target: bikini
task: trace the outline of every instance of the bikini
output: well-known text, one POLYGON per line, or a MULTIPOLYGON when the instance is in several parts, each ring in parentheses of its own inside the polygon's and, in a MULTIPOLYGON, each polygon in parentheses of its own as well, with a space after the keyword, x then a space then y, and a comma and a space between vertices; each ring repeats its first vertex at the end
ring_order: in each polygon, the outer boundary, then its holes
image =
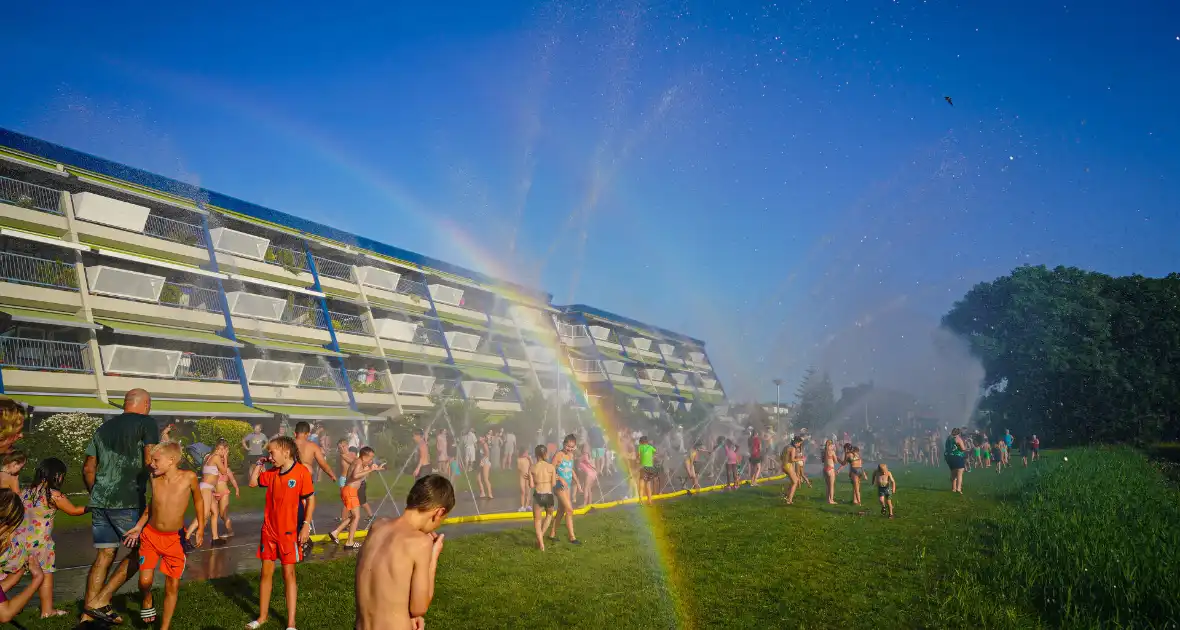
MULTIPOLYGON (((220 482, 221 477, 220 472, 217 466, 207 464, 202 467, 202 480, 206 475, 213 476, 217 476, 220 482)), ((199 489, 213 491, 215 490, 215 485, 201 481, 199 484, 199 489)))

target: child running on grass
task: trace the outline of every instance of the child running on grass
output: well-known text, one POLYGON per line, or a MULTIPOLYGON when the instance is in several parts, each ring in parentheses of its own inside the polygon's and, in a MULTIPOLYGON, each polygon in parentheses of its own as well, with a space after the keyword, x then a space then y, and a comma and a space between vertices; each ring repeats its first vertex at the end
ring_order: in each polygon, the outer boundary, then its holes
POLYGON ((873 483, 878 486, 879 501, 881 505, 882 515, 887 514, 889 518, 893 518, 894 512, 892 500, 892 496, 896 491, 896 482, 894 477, 888 469, 886 464, 882 463, 878 467, 873 477, 873 483))
POLYGON ((556 468, 544 458, 548 449, 543 445, 539 445, 535 448, 536 462, 532 467, 530 478, 533 490, 532 495, 532 508, 534 519, 534 525, 538 547, 541 551, 545 551, 544 538, 543 533, 550 525, 555 515, 555 498, 553 492, 553 487, 556 476, 556 468))
POLYGON ((8 489, 19 495, 21 492, 19 481, 19 476, 27 462, 27 457, 22 451, 14 449, 4 455, 0 469, 0 488, 8 489))
POLYGON ((374 451, 371 447, 365 446, 359 450, 359 454, 348 473, 346 483, 341 489, 341 497, 346 513, 345 517, 328 536, 333 543, 340 544, 339 535, 346 526, 349 531, 348 543, 344 546, 349 549, 355 549, 361 546, 354 541, 360 518, 360 508, 362 503, 359 494, 359 489, 367 476, 373 472, 385 470, 384 466, 374 464, 374 451))
POLYGON ((994 461, 997 473, 1001 473, 1005 459, 1003 453, 1004 444, 1002 440, 996 442, 992 447, 992 461, 994 461))
POLYGON ((433 598, 438 559, 443 549, 445 535, 434 533, 454 506, 456 501, 452 483, 440 475, 431 474, 418 479, 408 494, 405 511, 397 519, 378 519, 369 531, 367 542, 357 559, 355 586, 356 615, 355 630, 395 630, 424 628, 424 617, 433 598))
POLYGON ((264 517, 257 556, 262 562, 260 585, 260 613, 257 619, 246 625, 248 630, 256 629, 267 623, 276 560, 281 562, 285 591, 288 630, 295 629, 297 594, 295 564, 302 560, 302 548, 310 536, 310 524, 314 517, 315 500, 313 484, 310 471, 297 461, 298 450, 293 438, 279 435, 267 444, 268 456, 255 463, 251 470, 249 487, 266 487, 264 517), (298 522, 302 505, 305 511, 302 522, 298 522), (263 465, 269 463, 273 467, 263 472, 263 465))
POLYGON ((165 595, 161 618, 161 629, 168 630, 177 603, 180 579, 185 569, 186 559, 182 541, 185 537, 184 519, 191 497, 196 517, 196 547, 202 545, 205 512, 197 475, 193 472, 179 469, 177 465, 182 457, 181 448, 174 442, 161 442, 151 452, 151 503, 134 527, 126 533, 124 544, 130 548, 135 548, 138 540, 140 573, 138 583, 142 598, 140 617, 146 624, 153 624, 157 617, 152 590, 155 569, 158 565, 165 578, 165 595))
POLYGON ((640 494, 641 503, 645 495, 647 498, 647 505, 652 507, 652 501, 653 487, 658 477, 654 462, 656 451, 655 446, 651 444, 649 438, 645 435, 640 438, 637 451, 639 460, 641 481, 640 494))

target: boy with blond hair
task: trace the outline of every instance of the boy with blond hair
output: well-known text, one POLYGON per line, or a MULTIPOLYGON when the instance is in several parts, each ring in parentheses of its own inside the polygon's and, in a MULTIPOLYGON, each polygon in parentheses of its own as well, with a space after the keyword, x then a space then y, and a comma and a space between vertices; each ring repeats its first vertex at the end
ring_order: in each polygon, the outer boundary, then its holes
POLYGON ((417 480, 408 494, 405 511, 397 519, 378 519, 370 530, 366 542, 357 559, 355 585, 356 614, 355 629, 360 630, 418 630, 424 627, 424 616, 433 598, 437 565, 443 547, 444 535, 434 533, 455 504, 454 490, 450 481, 440 475, 430 474, 417 480))
POLYGON ((359 494, 359 490, 365 479, 370 473, 385 470, 384 466, 374 464, 374 451, 370 446, 362 447, 348 472, 345 485, 341 487, 341 497, 346 516, 328 536, 333 543, 339 544, 339 535, 346 526, 349 530, 349 536, 346 548, 352 549, 359 548, 359 544, 355 543, 355 535, 358 527, 360 509, 362 502, 359 494))
POLYGON ((196 547, 202 544, 205 512, 197 475, 193 472, 179 469, 177 465, 183 454, 176 442, 162 442, 152 449, 150 462, 152 495, 150 504, 135 526, 125 535, 124 544, 131 548, 139 547, 139 589, 142 595, 141 620, 151 625, 157 617, 152 590, 154 572, 158 565, 165 578, 165 596, 161 619, 161 630, 168 630, 177 603, 180 579, 185 568, 186 558, 182 542, 185 538, 184 516, 192 500, 196 516, 196 547))

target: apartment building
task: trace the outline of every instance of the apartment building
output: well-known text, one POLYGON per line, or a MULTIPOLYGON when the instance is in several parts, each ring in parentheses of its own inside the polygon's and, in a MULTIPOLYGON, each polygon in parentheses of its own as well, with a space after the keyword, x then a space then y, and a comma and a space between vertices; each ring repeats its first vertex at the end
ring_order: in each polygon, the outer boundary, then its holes
POLYGON ((651 407, 724 403, 724 393, 709 363, 702 341, 584 306, 555 307, 551 295, 306 220, 9 131, 0 131, 0 392, 43 413, 70 411, 113 414, 127 390, 143 388, 153 393, 153 414, 166 417, 286 418, 292 420, 364 420, 427 411, 444 399, 464 399, 489 413, 491 421, 519 412, 525 396, 559 397, 578 407, 604 395, 628 397, 651 407))

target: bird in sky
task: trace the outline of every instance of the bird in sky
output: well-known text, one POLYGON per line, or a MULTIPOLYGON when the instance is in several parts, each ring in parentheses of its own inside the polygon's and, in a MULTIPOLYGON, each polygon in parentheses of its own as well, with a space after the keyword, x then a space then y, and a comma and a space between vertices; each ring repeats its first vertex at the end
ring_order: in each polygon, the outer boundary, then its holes
POLYGON ((950 105, 953 107, 953 104, 952 97, 948 96, 944 96, 945 101, 950 105))

